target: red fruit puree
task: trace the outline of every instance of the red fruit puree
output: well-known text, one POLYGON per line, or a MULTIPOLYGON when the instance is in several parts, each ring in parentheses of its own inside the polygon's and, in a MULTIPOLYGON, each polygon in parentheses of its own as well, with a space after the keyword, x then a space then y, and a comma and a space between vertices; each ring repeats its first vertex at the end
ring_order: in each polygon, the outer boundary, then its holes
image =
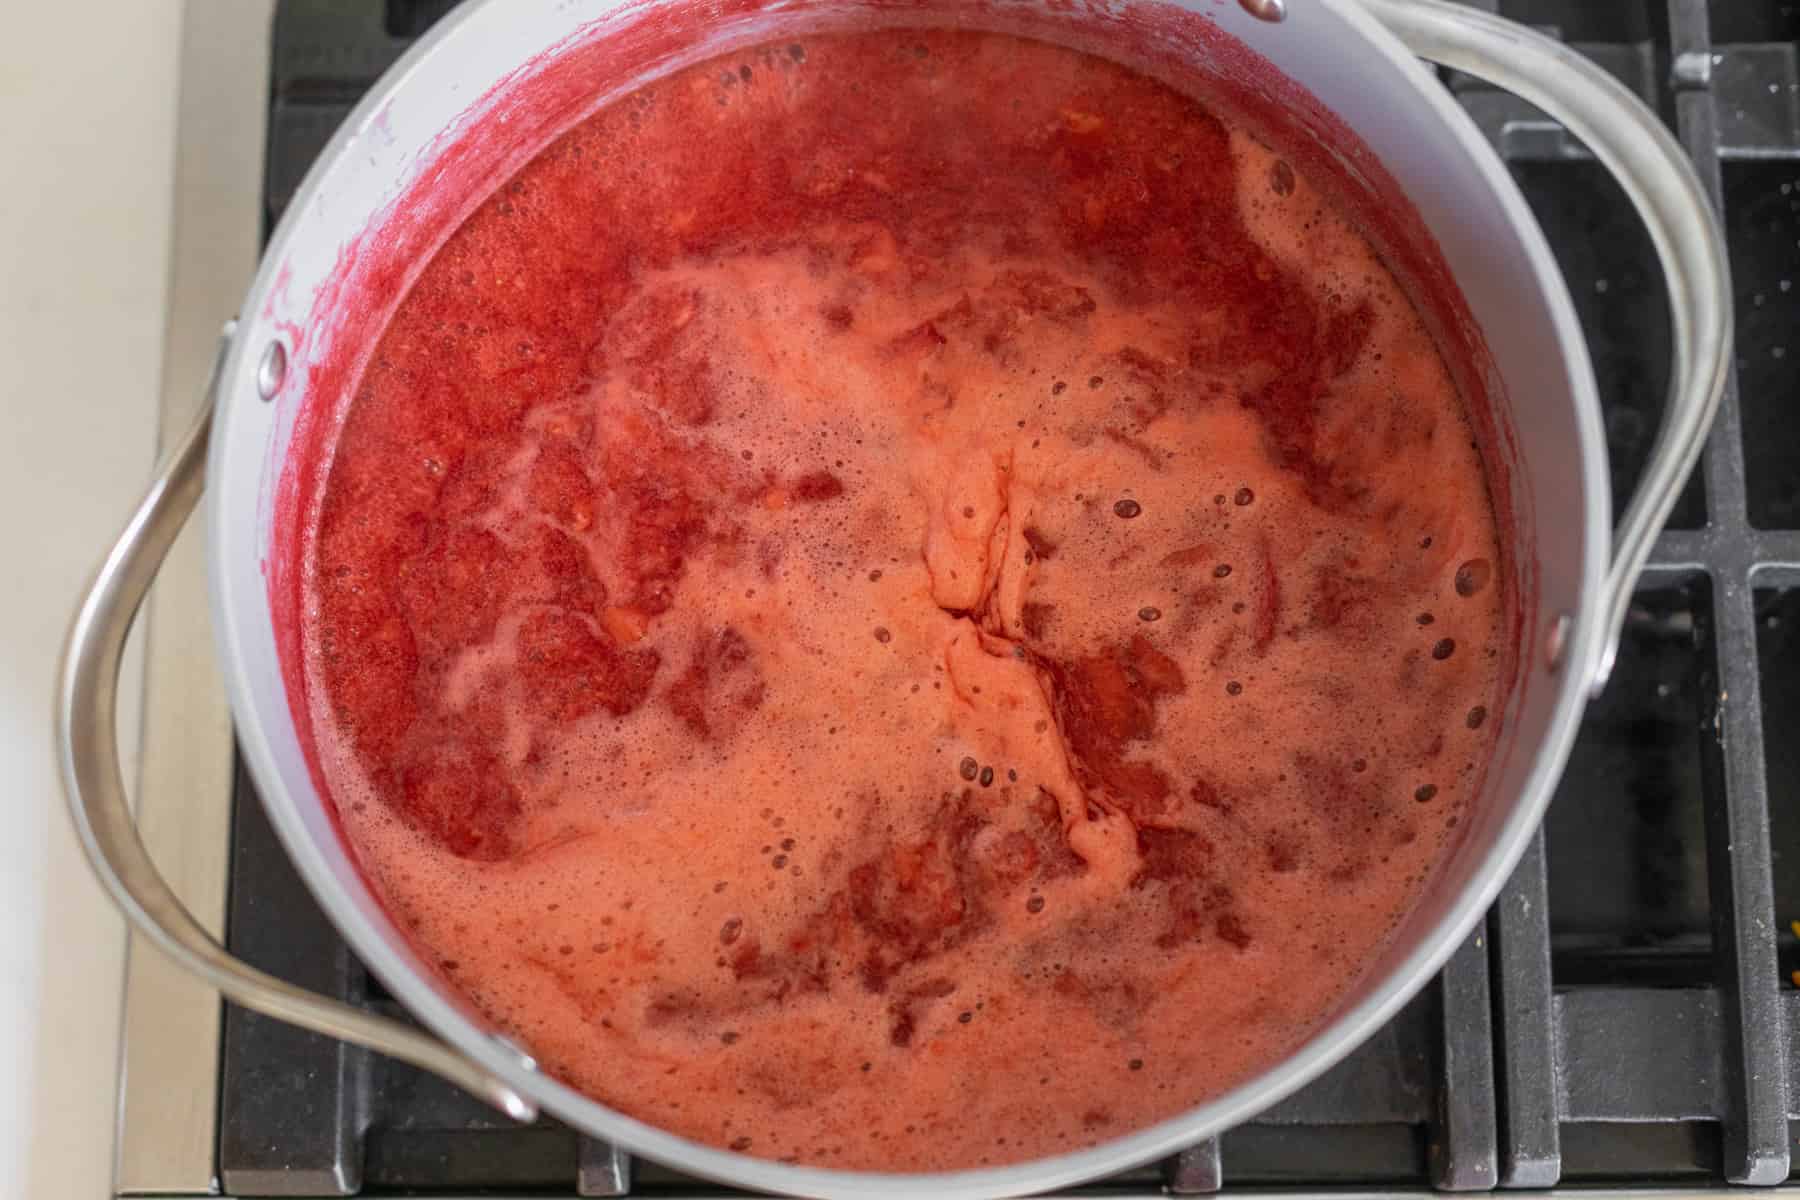
POLYGON ((830 1167, 920 1171, 996 1164, 1085 1147, 1171 1116, 1272 1064, 1314 1028, 1408 910, 1472 799, 1493 743, 1510 599, 1482 462, 1451 377, 1414 307, 1368 243, 1300 169, 1193 99, 1100 58, 1005 35, 895 31, 805 38, 712 59, 627 95, 565 134, 487 200, 427 265, 375 349, 334 448, 306 571, 305 668, 322 772, 359 859, 398 920, 442 973, 558 1076, 619 1110, 718 1147, 830 1167))

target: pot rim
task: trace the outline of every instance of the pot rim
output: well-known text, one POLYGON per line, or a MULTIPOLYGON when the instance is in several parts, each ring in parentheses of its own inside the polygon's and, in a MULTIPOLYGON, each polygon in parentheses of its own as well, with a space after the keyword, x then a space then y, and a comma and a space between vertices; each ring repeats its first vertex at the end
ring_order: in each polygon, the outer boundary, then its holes
MULTIPOLYGON (((275 831, 313 896, 352 949, 419 1021, 483 1067, 569 1125, 632 1152, 719 1182, 765 1191, 818 1196, 900 1197, 926 1194, 963 1200, 1042 1191, 1101 1178, 1164 1157, 1244 1122, 1310 1082, 1359 1046, 1430 981, 1491 905, 1541 820, 1570 751, 1592 680, 1602 664, 1606 640, 1601 618, 1611 514, 1603 427, 1595 378, 1570 293, 1538 224, 1508 170, 1461 107, 1400 41, 1353 0, 1312 0, 1358 33, 1370 49, 1410 84, 1416 100, 1453 132, 1503 207, 1525 246, 1531 272, 1554 322, 1580 437, 1584 526, 1579 612, 1573 612, 1553 688, 1552 711, 1529 776, 1485 850, 1471 863, 1469 880, 1414 948, 1282 1060, 1214 1098, 1159 1123, 1087 1149, 996 1167, 925 1173, 878 1173, 791 1165, 711 1147, 621 1113, 537 1070, 531 1058, 397 956, 368 916, 346 898, 293 804, 263 804, 275 831)), ((307 173, 268 243, 239 312, 246 315, 222 368, 208 472, 214 483, 227 477, 223 464, 240 398, 254 394, 265 304, 283 285, 280 266, 299 235, 308 200, 428 57, 499 15, 501 0, 477 0, 454 9, 408 49, 354 107, 307 173)), ((255 712, 244 633, 235 615, 246 602, 213 557, 227 541, 220 488, 208 489, 209 596, 233 718, 255 712)), ((267 732, 255 721, 241 721, 235 732, 260 796, 285 793, 267 732)), ((1540 648, 1522 644, 1520 689, 1540 648)))

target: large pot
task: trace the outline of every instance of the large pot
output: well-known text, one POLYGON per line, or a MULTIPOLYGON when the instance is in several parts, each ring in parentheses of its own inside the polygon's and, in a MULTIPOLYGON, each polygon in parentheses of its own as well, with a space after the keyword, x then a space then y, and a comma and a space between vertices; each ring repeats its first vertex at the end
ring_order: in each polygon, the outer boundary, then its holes
MULTIPOLYGON (((1156 1158, 1243 1121, 1315 1077, 1377 1028, 1432 976, 1489 905, 1538 822, 1564 763, 1588 694, 1605 680, 1635 577, 1700 448, 1723 385, 1731 325, 1723 244, 1701 188, 1679 147, 1650 111, 1591 64, 1545 38, 1493 17, 1429 0, 1301 0, 1283 16, 1281 0, 1179 0, 1194 21, 1215 22, 1348 124, 1409 199, 1457 283, 1491 356, 1492 453, 1502 454, 1520 635, 1517 670, 1494 762, 1464 835, 1380 959, 1319 1030, 1284 1061, 1179 1117, 1089 1150, 1012 1166, 929 1177, 846 1173, 778 1164, 695 1144, 607 1108, 546 1075, 426 968, 360 874, 313 779, 284 681, 284 631, 280 488, 291 442, 340 392, 355 339, 370 343, 408 275, 480 197, 470 184, 521 165, 544 141, 632 82, 733 46, 861 8, 898 19, 932 6, 871 0, 491 0, 463 5, 393 67, 342 126, 289 207, 222 347, 206 412, 172 455, 96 577, 71 633, 57 713, 65 778, 75 821, 100 878, 141 931, 241 1005, 395 1055, 451 1079, 523 1120, 542 1108, 584 1132, 681 1169, 760 1190, 817 1195, 1001 1196, 1073 1184, 1156 1158), (204 459, 214 622, 239 738, 273 824, 317 900, 353 948, 429 1034, 302 992, 232 959, 181 906, 147 857, 132 825, 115 751, 116 671, 125 634, 160 561, 201 491, 204 459), (1613 536, 1601 418, 1592 371, 1565 285, 1516 187, 1470 121, 1415 53, 1510 87, 1564 122, 1616 173, 1652 231, 1671 294, 1674 368, 1664 428, 1639 493, 1613 536), (607 67, 546 85, 547 67, 578 52, 607 67)), ((1000 29, 1131 23, 1162 7, 1122 0, 1080 7, 996 0, 953 8, 956 21, 1000 29)))

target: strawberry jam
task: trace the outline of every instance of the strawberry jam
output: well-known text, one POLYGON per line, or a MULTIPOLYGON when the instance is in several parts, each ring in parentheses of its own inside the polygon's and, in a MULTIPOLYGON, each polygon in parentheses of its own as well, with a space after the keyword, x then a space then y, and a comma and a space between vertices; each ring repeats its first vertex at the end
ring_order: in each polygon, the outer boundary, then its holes
POLYGON ((1472 424, 1425 324, 1381 259, 1306 170, 1197 101, 1107 60, 1005 35, 910 30, 806 37, 709 60, 636 90, 573 128, 495 192, 426 265, 377 345, 337 435, 306 566, 305 667, 320 765, 350 842, 396 918, 447 979, 563 1080, 646 1122, 753 1155, 841 1168, 925 1171, 1003 1163, 1087 1146, 1177 1114, 1277 1060, 1320 1022, 1409 909, 1475 796, 1499 722, 1510 587, 1472 424))

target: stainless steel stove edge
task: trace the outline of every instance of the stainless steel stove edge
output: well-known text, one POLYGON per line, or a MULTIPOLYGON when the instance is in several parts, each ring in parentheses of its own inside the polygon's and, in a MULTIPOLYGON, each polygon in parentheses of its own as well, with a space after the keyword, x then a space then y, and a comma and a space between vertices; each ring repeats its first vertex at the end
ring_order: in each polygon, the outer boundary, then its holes
MULTIPOLYGON (((1564 1188, 1539 1191, 1507 1191, 1500 1194, 1525 1200, 1535 1197, 1578 1197, 1588 1200, 1744 1200, 1744 1189, 1721 1186, 1697 1189, 1681 1188, 1564 1188)), ((1258 1188, 1239 1193, 1266 1200, 1442 1200, 1446 1193, 1425 1188, 1403 1189, 1287 1190, 1258 1188)), ((1116 1190, 1099 1187, 1051 1194, 1058 1197, 1103 1197, 1107 1200, 1167 1200, 1167 1193, 1159 1189, 1116 1190)), ((721 1200, 748 1194, 722 1190, 685 1190, 677 1192, 657 1192, 658 1200, 721 1200)), ((572 1192, 507 1192, 515 1200, 568 1200, 572 1192)), ((1800 1185, 1757 1190, 1753 1195, 1771 1197, 1800 1196, 1800 1185)), ((432 1193, 433 1200, 484 1200, 490 1193, 432 1193)), ((144 1192, 120 1194, 122 1200, 127 1196, 140 1200, 192 1195, 201 1193, 144 1192)), ((219 1200, 257 1200, 249 1194, 219 1196, 219 1200)), ((1229 1189, 1216 1194, 1226 1196, 1233 1194, 1229 1189)))

